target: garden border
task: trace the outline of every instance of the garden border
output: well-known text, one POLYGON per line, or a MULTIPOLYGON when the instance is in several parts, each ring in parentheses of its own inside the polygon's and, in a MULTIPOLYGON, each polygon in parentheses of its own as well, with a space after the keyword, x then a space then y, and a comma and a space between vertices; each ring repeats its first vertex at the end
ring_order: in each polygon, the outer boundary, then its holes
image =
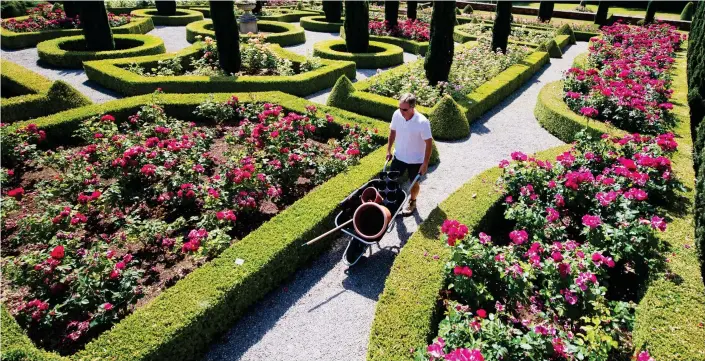
POLYGON ((199 11, 182 8, 176 8, 177 15, 170 16, 155 15, 147 14, 150 11, 157 11, 157 8, 145 8, 131 11, 129 15, 136 17, 142 17, 151 18, 154 24, 154 25, 175 26, 184 26, 192 22, 202 20, 204 19, 203 13, 199 11), (184 15, 178 15, 180 13, 184 15))
POLYGON ((40 60, 55 67, 64 68, 83 68, 83 61, 99 60, 162 54, 166 52, 166 50, 163 39, 156 36, 139 34, 135 35, 113 35, 116 46, 118 42, 140 42, 141 45, 122 50, 98 51, 73 51, 63 50, 60 46, 72 43, 86 42, 83 35, 59 38, 42 42, 37 45, 37 50, 40 60))
MULTIPOLYGON (((35 32, 19 33, 4 29, 0 27, 0 46, 7 49, 20 49, 33 47, 41 42, 67 36, 82 35, 82 29, 70 29, 48 30, 35 32)), ((113 34, 145 34, 154 29, 154 24, 150 18, 132 18, 130 23, 112 29, 113 34)), ((18 17, 14 19, 27 18, 25 17, 18 17)))
MULTIPOLYGON (((257 22, 258 30, 264 31, 285 30, 280 32, 276 32, 264 35, 265 41, 269 43, 273 43, 282 46, 290 46, 306 43, 305 33, 304 29, 297 25, 279 21, 274 21, 260 20, 257 22)), ((186 38, 189 43, 193 43, 197 41, 196 36, 208 36, 215 39, 215 30, 206 29, 207 24, 212 26, 213 23, 211 19, 204 19, 204 20, 193 22, 186 26, 186 38)), ((251 36, 247 34, 240 34, 240 39, 258 36, 255 34, 251 36)))
POLYGON ((388 43, 373 41, 369 41, 369 47, 374 47, 382 49, 384 51, 365 53, 354 53, 339 51, 332 49, 333 46, 345 46, 345 40, 339 39, 335 39, 316 42, 313 47, 313 55, 324 59, 335 60, 352 61, 356 63, 356 68, 367 69, 373 69, 384 68, 404 64, 403 49, 396 45, 388 43))
POLYGON ((320 19, 325 19, 325 15, 315 15, 313 16, 307 16, 300 18, 300 26, 306 30, 317 32, 321 32, 334 33, 339 32, 341 27, 344 26, 344 17, 341 17, 341 22, 337 22, 333 23, 324 21, 320 21, 320 19))
MULTIPOLYGON (((390 36, 382 36, 369 34, 369 41, 374 41, 386 43, 398 46, 402 48, 406 52, 418 55, 425 56, 426 52, 428 51, 429 43, 428 41, 424 42, 390 36)), ((344 27, 341 26, 339 30, 340 36, 343 39, 345 39, 344 31, 344 27)))
MULTIPOLYGON (((568 44, 575 44, 576 40, 572 29, 566 24, 563 25, 555 30, 557 35, 555 37, 540 44, 518 41, 508 41, 511 43, 538 48, 541 50, 548 52, 551 58, 562 58, 562 51, 568 44)), ((477 37, 462 30, 456 27, 453 32, 453 40, 460 43, 466 43, 470 41, 476 41, 477 37)), ((550 32, 550 29, 546 29, 537 27, 527 26, 532 29, 539 31, 550 32)), ((518 28, 521 25, 517 25, 518 28)))
MULTIPOLYGON (((176 53, 165 54, 146 57, 117 59, 88 62, 84 63, 84 68, 89 79, 98 83, 105 87, 126 95, 148 94, 159 88, 166 92, 181 93, 200 93, 206 87, 214 92, 274 91, 287 88, 293 95, 302 96, 309 95, 332 86, 340 76, 344 75, 355 78, 355 66, 354 62, 321 60, 325 67, 304 73, 291 76, 240 76, 235 81, 233 77, 188 76, 156 77, 141 76, 120 67, 129 65, 134 62, 144 66, 154 66, 160 60, 168 59, 177 56, 187 57, 198 52, 201 46, 199 42, 176 53)), ((304 61, 305 57, 283 49, 274 43, 272 46, 278 54, 296 63, 304 61)))
POLYGON ((319 14, 316 12, 305 10, 301 10, 282 8, 277 8, 272 11, 281 12, 279 15, 271 15, 259 16, 257 20, 288 22, 286 23, 299 22, 301 18, 311 16, 315 16, 319 14))
MULTIPOLYGON (((69 357, 63 357, 38 349, 18 327, 3 305, 1 314, 4 327, 9 327, 9 334, 4 334, 2 340, 3 357, 28 358, 35 360, 89 360, 100 359, 123 360, 191 360, 198 356, 218 334, 225 331, 253 303, 262 297, 301 265, 327 248, 332 241, 322 242, 306 248, 300 247, 305 241, 327 229, 341 200, 375 175, 383 165, 385 148, 381 146, 354 166, 319 186, 225 251, 221 255, 200 267, 88 344, 85 349, 69 357), (235 259, 244 259, 245 263, 239 266, 235 263, 235 259)), ((48 140, 57 137, 69 137, 83 119, 95 115, 110 113, 116 116, 127 116, 152 99, 149 94, 70 110, 31 121, 47 132, 48 140)), ((194 116, 190 113, 199 104, 209 98, 209 94, 162 94, 159 99, 170 115, 194 116)), ((305 112, 310 101, 279 92, 233 94, 243 102, 263 100, 279 104, 289 111, 305 112)), ((344 124, 358 124, 371 128, 386 127, 385 123, 327 106, 320 106, 317 113, 333 115, 340 131, 344 124)), ((215 93, 215 101, 226 101, 233 93, 215 93)), ((29 124, 22 121, 11 126, 15 128, 29 124)), ((379 142, 387 137, 379 134, 379 142)))
POLYGON ((62 81, 53 82, 41 75, 10 61, 0 59, 2 89, 18 89, 18 92, 26 92, 27 94, 2 99, 0 103, 0 111, 3 123, 10 123, 47 115, 68 109, 92 104, 92 102, 82 94, 66 83, 62 81))

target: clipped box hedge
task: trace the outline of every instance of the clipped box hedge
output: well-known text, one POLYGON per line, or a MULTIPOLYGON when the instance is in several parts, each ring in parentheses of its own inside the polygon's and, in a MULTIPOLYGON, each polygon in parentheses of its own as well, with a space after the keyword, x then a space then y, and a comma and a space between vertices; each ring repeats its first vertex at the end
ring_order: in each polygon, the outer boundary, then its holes
POLYGON ((162 54, 166 52, 164 41, 160 38, 155 36, 138 34, 140 35, 115 35, 113 36, 117 50, 103 51, 98 51, 78 50, 85 49, 85 39, 83 35, 59 38, 38 43, 37 50, 40 60, 46 63, 59 68, 82 68, 85 61, 110 59, 162 54))
POLYGON ((307 16, 300 18, 300 26, 307 30, 317 32, 324 32, 335 33, 339 32, 341 27, 344 26, 344 17, 341 17, 341 22, 329 22, 325 21, 325 16, 319 15, 314 16, 307 16))
POLYGON ((279 8, 265 7, 266 9, 271 10, 279 14, 272 15, 258 16, 258 20, 275 21, 285 22, 290 23, 295 22, 299 22, 301 18, 320 14, 318 12, 306 10, 299 10, 283 8, 279 8))
POLYGON ((184 26, 192 22, 199 21, 204 19, 203 13, 199 11, 187 9, 179 8, 176 11, 177 15, 169 16, 157 15, 157 8, 148 8, 146 9, 142 9, 134 10, 129 14, 135 17, 144 17, 151 18, 154 24, 154 25, 175 26, 184 26))
MULTIPOLYGON (((570 44, 574 44, 576 40, 572 29, 566 24, 565 24, 556 30, 556 36, 552 39, 540 44, 531 43, 527 42, 510 40, 509 42, 514 44, 523 45, 530 47, 537 48, 542 51, 548 52, 551 58, 562 58, 562 49, 570 44)), ((465 43, 478 40, 476 36, 466 32, 457 27, 454 28, 453 37, 454 41, 461 43, 465 43)), ((548 32, 547 29, 533 26, 524 26, 536 30, 548 32)), ((487 27, 491 26, 491 23, 485 23, 487 27)))
MULTIPOLYGON (((132 63, 148 68, 156 66, 158 61, 180 56, 184 59, 185 65, 190 62, 189 57, 195 56, 201 47, 201 43, 197 43, 176 53, 154 56, 86 62, 84 68, 89 79, 98 83, 105 87, 126 95, 134 95, 151 93, 157 88, 162 88, 163 92, 180 93, 198 93, 206 90, 215 92, 258 91, 267 91, 282 90, 297 96, 305 96, 333 86, 338 78, 343 75, 350 77, 355 77, 355 66, 354 62, 322 60, 324 67, 311 71, 291 76, 244 76, 236 77, 226 76, 220 77, 198 76, 160 76, 154 77, 142 76, 124 69, 132 63)), ((282 49, 277 45, 272 45, 275 52, 279 55, 292 61, 295 66, 304 61, 305 57, 282 49)))
MULTIPOLYGON (((305 43, 306 39, 304 29, 295 24, 291 24, 277 21, 269 21, 259 20, 257 23, 258 31, 267 32, 264 36, 266 42, 277 44, 281 46, 291 46, 305 43)), ((186 26, 186 37, 188 42, 193 43, 197 41, 196 37, 198 36, 215 38, 215 33, 212 20, 208 19, 202 21, 192 22, 186 26)), ((258 36, 257 35, 239 34, 241 39, 258 36)))
MULTIPOLYGON (((352 167, 318 187, 223 252, 220 256, 200 267, 88 344, 85 349, 69 357, 63 357, 37 349, 2 307, 3 334, 1 347, 3 359, 30 360, 110 360, 116 361, 167 360, 195 360, 219 334, 225 331, 255 302, 328 247, 333 237, 309 247, 301 247, 305 242, 329 229, 339 202, 378 173, 384 162, 385 148, 381 147, 361 160, 361 164, 352 167), (235 259, 244 259, 244 264, 236 266, 235 259)), ((149 94, 69 110, 31 121, 47 132, 47 139, 70 143, 71 136, 82 120, 92 116, 108 113, 121 117, 134 113, 141 106, 150 102, 153 97, 149 94)), ((169 116, 192 118, 195 107, 209 98, 209 94, 165 94, 160 96, 161 102, 169 116)), ((305 112, 309 101, 279 92, 235 94, 241 102, 264 101, 280 104, 288 111, 305 112)), ((359 124, 365 127, 382 129, 388 127, 386 123, 331 107, 319 106, 319 115, 327 113, 335 117, 334 128, 340 132, 345 124, 359 124)), ((233 93, 215 93, 215 101, 226 101, 233 93)), ((381 135, 376 137, 380 145, 387 139, 381 135)), ((11 126, 18 127, 29 123, 23 121, 11 126)))
MULTIPOLYGON (((367 361, 407 361, 412 359, 411 350, 424 349, 437 334, 438 323, 442 316, 442 308, 439 302, 439 293, 445 285, 444 267, 450 256, 450 251, 440 239, 440 227, 446 219, 455 219, 468 226, 469 234, 475 235, 493 224, 495 220, 502 216, 502 194, 495 191, 495 181, 502 173, 500 168, 493 167, 474 177, 437 206, 409 239, 395 259, 389 275, 386 280, 384 290, 377 303, 368 346, 367 361)), ((537 153, 537 158, 552 158, 569 148, 569 146, 561 146, 537 153)))
MULTIPOLYGON (((0 44, 3 48, 12 49, 19 49, 33 47, 44 41, 69 36, 82 35, 82 29, 71 29, 49 30, 34 32, 28 32, 22 33, 14 32, 0 27, 0 44)), ((113 34, 145 34, 154 29, 154 25, 151 19, 147 18, 132 18, 130 23, 112 29, 113 34)), ((28 18, 26 17, 17 17, 18 20, 28 18)))
POLYGON ((0 65, 1 90, 5 96, 0 103, 0 113, 3 123, 9 123, 43 116, 64 110, 91 104, 90 100, 65 82, 59 81, 54 82, 38 74, 12 62, 0 59, 0 65), (7 98, 7 93, 15 95, 7 98))
POLYGON ((347 52, 345 40, 328 40, 315 43, 313 47, 313 55, 326 59, 335 60, 351 61, 355 62, 357 68, 369 69, 386 68, 404 63, 403 54, 403 49, 397 45, 374 41, 369 41, 368 53, 353 53, 347 52))
MULTIPOLYGON (((413 40, 390 36, 386 36, 372 35, 370 33, 369 40, 372 41, 381 42, 395 45, 400 47, 406 52, 418 55, 424 56, 428 50, 429 43, 428 41, 422 42, 413 40)), ((344 27, 340 27, 339 32, 341 38, 345 39, 344 27)))

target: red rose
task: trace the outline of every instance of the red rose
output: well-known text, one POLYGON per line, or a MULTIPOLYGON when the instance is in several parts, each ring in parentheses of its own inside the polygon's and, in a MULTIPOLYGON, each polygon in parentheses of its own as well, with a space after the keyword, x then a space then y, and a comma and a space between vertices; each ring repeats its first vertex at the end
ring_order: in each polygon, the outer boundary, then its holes
POLYGON ((63 245, 58 245, 60 246, 56 246, 51 252, 51 257, 57 260, 60 260, 64 258, 65 256, 65 250, 63 245))
POLYGON ((24 194, 24 189, 21 187, 13 189, 9 191, 8 191, 7 195, 14 198, 19 199, 17 200, 21 199, 24 194))
POLYGON ((483 309, 478 309, 476 312, 477 316, 484 319, 485 318, 487 317, 487 314, 485 310, 483 309))

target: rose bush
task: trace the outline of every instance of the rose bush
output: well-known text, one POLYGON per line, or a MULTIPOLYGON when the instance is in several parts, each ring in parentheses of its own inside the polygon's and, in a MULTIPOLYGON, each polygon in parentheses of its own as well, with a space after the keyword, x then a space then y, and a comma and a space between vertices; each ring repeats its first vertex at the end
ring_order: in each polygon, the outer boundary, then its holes
MULTIPOLYGON (((0 24, 4 28, 16 32, 33 32, 45 30, 64 29, 73 29, 82 27, 78 15, 75 18, 67 17, 60 3, 48 4, 50 3, 44 3, 27 10, 28 19, 18 21, 13 18, 4 21, 0 24)), ((124 25, 131 21, 130 15, 116 15, 109 12, 108 19, 111 27, 116 27, 124 25)))
POLYGON ((347 126, 339 138, 320 139, 316 134, 334 120, 331 115, 317 116, 315 106, 308 106, 306 114, 288 113, 279 105, 264 103, 241 104, 235 96, 223 104, 209 99, 195 110, 196 115, 215 120, 216 126, 202 126, 169 117, 160 105, 158 91, 150 103, 125 120, 107 114, 82 121, 76 132, 82 146, 41 151, 37 146, 47 139, 45 133, 32 124, 11 132, 2 126, 3 161, 2 180, 3 282, 3 298, 10 311, 38 345, 64 353, 72 352, 132 311, 142 296, 152 297, 207 260, 213 257, 313 188, 353 164, 376 147, 371 130, 347 126))
MULTIPOLYGON (((654 269, 660 258, 655 232, 666 230, 666 221, 655 213, 656 205, 665 201, 680 184, 673 176, 669 156, 678 147, 670 133, 652 137, 635 134, 619 137, 604 136, 596 141, 581 133, 572 150, 558 156, 555 162, 539 160, 518 152, 512 154, 512 161, 502 161, 503 175, 498 183, 504 188, 505 218, 513 223, 507 239, 480 232, 477 236, 468 235, 468 228, 454 220, 446 220, 441 229, 443 240, 452 248, 450 260, 446 265, 447 288, 444 292, 447 315, 439 326, 439 338, 425 350, 416 351, 417 360, 452 359, 458 350, 473 350, 486 359, 541 359, 570 360, 574 359, 605 360, 616 355, 631 355, 630 333, 634 319, 634 304, 623 297, 613 297, 614 287, 621 287, 618 277, 637 268, 654 269)), ((643 351, 638 357, 648 361, 648 352, 643 351)))
POLYGON ((386 36, 396 37, 423 42, 430 40, 430 24, 418 20, 407 19, 398 22, 397 26, 391 28, 386 20, 373 19, 369 23, 369 30, 371 35, 386 36))
MULTIPOLYGON (((540 30, 534 29, 524 26, 515 26, 517 25, 511 27, 511 32, 508 40, 526 42, 536 44, 541 44, 554 38, 556 34, 553 28, 546 27, 546 30, 540 30)), ((484 23, 468 23, 459 27, 459 30, 475 36, 483 43, 491 43, 492 31, 492 26, 484 23)))

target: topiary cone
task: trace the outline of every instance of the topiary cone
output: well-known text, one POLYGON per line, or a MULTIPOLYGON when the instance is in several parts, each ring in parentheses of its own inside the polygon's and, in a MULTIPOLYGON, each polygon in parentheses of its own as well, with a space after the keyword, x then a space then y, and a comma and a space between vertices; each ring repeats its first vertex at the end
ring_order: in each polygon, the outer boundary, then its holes
POLYGON ((342 75, 336 82, 329 96, 327 101, 327 105, 332 106, 339 106, 346 103, 348 100, 350 95, 356 91, 353 84, 350 80, 346 75, 342 75))
POLYGON ((463 14, 471 14, 473 13, 473 9, 471 5, 469 4, 465 6, 462 11, 463 14))
POLYGON ((450 96, 446 94, 437 105, 432 108, 429 118, 432 134, 435 139, 448 140, 456 140, 466 138, 469 134, 469 123, 463 111, 460 107, 450 96))

